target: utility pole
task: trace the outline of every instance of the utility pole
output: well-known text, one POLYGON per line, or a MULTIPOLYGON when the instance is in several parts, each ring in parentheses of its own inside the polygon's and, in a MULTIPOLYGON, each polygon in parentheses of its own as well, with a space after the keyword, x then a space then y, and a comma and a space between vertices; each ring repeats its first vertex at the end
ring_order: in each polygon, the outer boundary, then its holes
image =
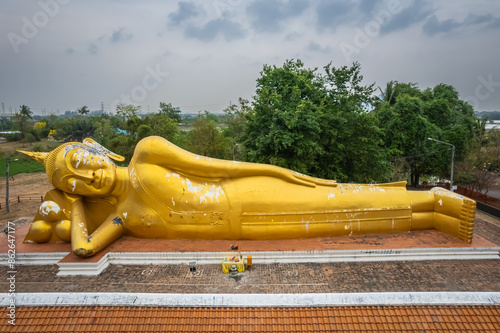
POLYGON ((104 106, 102 101, 101 104, 101 114, 104 114, 104 106))
POLYGON ((6 212, 10 212, 9 203, 9 172, 10 162, 10 158, 8 155, 6 158, 6 172, 5 170, 6 178, 6 212))

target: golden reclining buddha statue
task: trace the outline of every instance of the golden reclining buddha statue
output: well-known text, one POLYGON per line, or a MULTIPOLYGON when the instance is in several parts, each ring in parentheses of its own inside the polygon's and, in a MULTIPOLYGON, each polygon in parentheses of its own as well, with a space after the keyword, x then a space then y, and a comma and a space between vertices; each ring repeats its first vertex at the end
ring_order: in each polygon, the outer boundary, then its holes
POLYGON ((123 161, 124 158, 109 151, 91 139, 86 139, 81 143, 65 143, 48 153, 25 152, 45 165, 48 178, 55 188, 47 193, 24 242, 71 242, 73 252, 79 256, 86 257, 94 255, 123 235, 145 238, 176 239, 226 239, 269 240, 396 232, 434 228, 470 243, 472 239, 476 202, 439 187, 428 191, 406 191, 406 182, 382 184, 343 184, 330 180, 318 179, 276 166, 214 159, 190 153, 159 137, 147 137, 137 144, 133 157, 128 167, 118 167, 112 160, 123 161))

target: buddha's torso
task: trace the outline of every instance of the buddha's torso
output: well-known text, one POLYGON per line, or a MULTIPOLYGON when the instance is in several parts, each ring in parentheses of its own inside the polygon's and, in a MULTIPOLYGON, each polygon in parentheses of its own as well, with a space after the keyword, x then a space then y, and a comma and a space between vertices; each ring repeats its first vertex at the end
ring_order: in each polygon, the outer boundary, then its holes
POLYGON ((231 211, 225 187, 225 181, 207 178, 203 179, 184 175, 161 166, 142 163, 131 162, 128 168, 131 187, 126 205, 140 207, 133 202, 142 201, 141 206, 146 208, 140 208, 138 212, 133 212, 134 218, 127 222, 126 232, 133 235, 142 230, 151 238, 188 238, 207 239, 216 237, 225 238, 229 235, 238 237, 231 231, 229 219, 231 211), (150 231, 154 225, 155 233, 150 231))

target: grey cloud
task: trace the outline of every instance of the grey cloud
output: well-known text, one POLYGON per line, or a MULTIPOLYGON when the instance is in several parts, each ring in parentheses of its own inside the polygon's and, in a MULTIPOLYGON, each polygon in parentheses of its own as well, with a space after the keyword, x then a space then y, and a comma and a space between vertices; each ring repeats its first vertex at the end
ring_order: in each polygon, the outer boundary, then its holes
POLYGON ((176 26, 181 24, 189 20, 198 16, 203 13, 203 10, 197 7, 194 3, 184 1, 178 2, 178 7, 177 11, 168 15, 168 24, 172 26, 176 26))
POLYGON ((319 52, 326 53, 330 52, 330 47, 323 47, 319 44, 315 42, 311 42, 308 46, 308 50, 315 52, 319 52))
POLYGON ((65 52, 68 54, 72 54, 76 51, 72 48, 70 47, 68 48, 67 48, 65 52))
MULTIPOLYGON (((88 46, 88 51, 92 54, 98 54, 99 48, 108 44, 114 44, 132 39, 133 35, 125 32, 125 28, 122 27, 113 31, 111 35, 107 33, 100 36, 95 42, 91 43, 89 47, 88 46)), ((69 54, 75 52, 72 48, 65 51, 69 54)))
POLYGON ((278 32, 283 30, 282 22, 288 19, 298 16, 306 10, 309 4, 304 0, 285 1, 275 0, 260 0, 252 3, 246 8, 247 13, 251 19, 251 24, 254 29, 259 32, 278 32))
POLYGON ((345 23, 350 21, 354 16, 354 12, 355 6, 351 3, 340 0, 331 1, 327 0, 321 0, 316 9, 317 15, 317 25, 318 29, 322 30, 326 29, 330 29, 334 31, 341 25, 345 23))
POLYGON ((482 15, 478 15, 470 14, 465 18, 464 23, 467 25, 482 24, 480 23, 490 22, 494 20, 495 19, 492 14, 482 15))
POLYGON ((131 39, 133 36, 132 34, 126 33, 124 28, 119 28, 119 29, 114 31, 111 36, 110 41, 111 43, 115 43, 131 39))
POLYGON ((445 20, 440 22, 434 14, 432 17, 427 20, 423 27, 423 32, 427 35, 434 35, 440 33, 447 33, 452 31, 458 28, 460 25, 458 22, 452 19, 445 20))
POLYGON ((432 12, 427 1, 414 1, 404 0, 394 3, 381 0, 359 0, 354 2, 350 2, 339 0, 320 0, 316 8, 317 20, 317 26, 318 30, 330 30, 335 32, 341 25, 362 26, 373 20, 381 21, 381 34, 404 29, 414 24, 425 20, 432 12), (399 7, 403 9, 396 11, 394 7, 399 7))
POLYGON ((465 28, 476 26, 483 26, 486 28, 500 28, 500 18, 495 17, 491 14, 483 15, 478 15, 470 14, 461 22, 453 19, 449 19, 441 21, 434 15, 427 20, 422 29, 425 35, 431 36, 442 33, 447 33, 458 32, 465 28))
POLYGON ((90 53, 95 54, 97 54, 98 50, 98 49, 97 45, 96 45, 92 43, 89 47, 88 49, 90 53))
POLYGON ((292 32, 290 33, 285 37, 285 41, 289 42, 294 41, 301 37, 301 34, 300 34, 296 32, 292 32))
POLYGON ((360 0, 357 7, 362 14, 367 15, 368 15, 375 10, 374 9, 378 6, 381 1, 382 0, 360 0))
POLYGON ((234 22, 229 20, 225 18, 220 18, 209 21, 201 27, 191 26, 187 27, 184 32, 185 36, 193 38, 204 41, 210 41, 214 39, 220 35, 227 41, 244 38, 246 34, 243 28, 240 23, 234 22))
POLYGON ((493 29, 500 28, 500 18, 496 18, 486 26, 488 27, 486 28, 491 28, 493 29))
POLYGON ((390 19, 386 25, 382 25, 380 32, 383 34, 399 31, 406 29, 413 25, 424 21, 428 19, 430 15, 434 12, 434 8, 426 1, 416 1, 411 3, 411 5, 405 8, 398 13, 391 15, 390 19))

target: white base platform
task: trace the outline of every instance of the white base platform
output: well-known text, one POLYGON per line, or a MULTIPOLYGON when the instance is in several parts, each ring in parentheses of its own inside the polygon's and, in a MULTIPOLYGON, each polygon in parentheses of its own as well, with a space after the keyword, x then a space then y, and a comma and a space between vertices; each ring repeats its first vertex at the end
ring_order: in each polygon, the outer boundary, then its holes
MULTIPOLYGON (((318 294, 168 294, 146 293, 15 293, 15 306, 133 306, 218 307, 301 307, 324 306, 379 306, 424 305, 500 305, 500 292, 392 292, 388 293, 340 293, 318 294)), ((0 306, 5 307, 10 304, 11 299, 7 293, 0 293, 0 306)))
MULTIPOLYGON (((380 261, 443 260, 471 260, 500 259, 499 253, 500 247, 488 247, 484 248, 429 248, 407 249, 357 250, 322 251, 242 251, 241 253, 244 257, 251 256, 254 264, 292 263, 308 263, 380 261)), ((105 255, 97 262, 59 262, 69 253, 16 253, 15 265, 50 265, 57 264, 59 268, 58 276, 79 275, 98 275, 111 264, 131 265, 166 264, 187 264, 195 260, 197 265, 212 264, 218 264, 222 263, 222 258, 235 252, 110 252, 105 255)), ((6 254, 1 254, 2 265, 8 265, 8 258, 6 254)))

